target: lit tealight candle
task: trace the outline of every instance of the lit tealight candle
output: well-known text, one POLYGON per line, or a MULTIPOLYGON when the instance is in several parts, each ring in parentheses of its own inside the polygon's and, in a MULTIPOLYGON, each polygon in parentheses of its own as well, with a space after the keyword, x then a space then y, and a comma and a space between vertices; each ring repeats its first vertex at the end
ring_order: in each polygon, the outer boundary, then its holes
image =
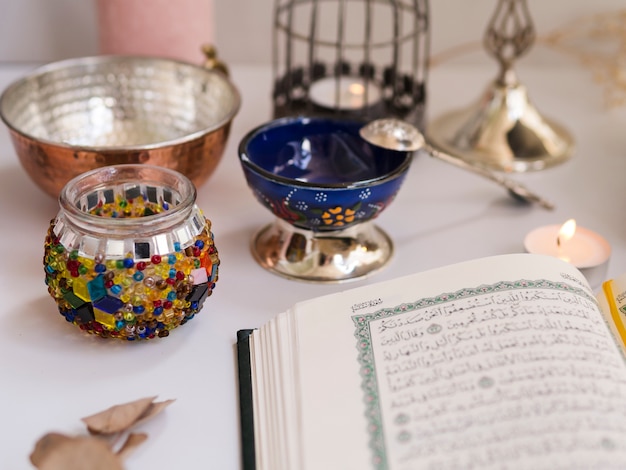
POLYGON ((309 92, 309 96, 312 102, 320 106, 327 108, 338 108, 344 110, 357 110, 377 103, 381 97, 381 89, 371 82, 366 83, 363 79, 346 76, 340 77, 329 77, 318 80, 311 85, 309 92))
POLYGON ((585 276, 593 288, 604 280, 611 249, 609 243, 599 234, 583 227, 577 226, 575 219, 570 219, 562 225, 553 225, 538 227, 526 235, 524 242, 525 250, 530 253, 550 255, 564 260, 578 268, 585 276))

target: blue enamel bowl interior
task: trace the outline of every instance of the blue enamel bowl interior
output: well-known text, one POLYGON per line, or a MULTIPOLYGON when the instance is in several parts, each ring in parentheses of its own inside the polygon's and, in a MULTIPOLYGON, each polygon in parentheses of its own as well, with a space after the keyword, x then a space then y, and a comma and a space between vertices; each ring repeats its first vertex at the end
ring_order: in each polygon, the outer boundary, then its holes
POLYGON ((387 150, 370 144, 360 137, 359 130, 364 124, 360 122, 321 118, 300 118, 293 117, 274 120, 251 131, 240 141, 239 156, 247 182, 259 201, 276 215, 297 226, 312 229, 337 229, 374 218, 395 196, 411 163, 412 153, 387 150))
POLYGON ((405 170, 410 163, 410 153, 387 150, 370 144, 359 137, 359 130, 364 124, 360 122, 325 119, 303 118, 289 118, 273 121, 250 132, 242 141, 239 151, 242 164, 266 177, 283 183, 304 186, 344 188, 362 185, 370 185, 393 176, 405 170))

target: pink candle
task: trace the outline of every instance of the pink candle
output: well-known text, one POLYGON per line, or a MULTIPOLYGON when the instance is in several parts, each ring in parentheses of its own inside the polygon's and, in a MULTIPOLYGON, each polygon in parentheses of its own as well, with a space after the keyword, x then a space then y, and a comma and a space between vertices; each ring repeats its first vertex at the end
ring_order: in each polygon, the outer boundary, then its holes
POLYGON ((97 0, 100 54, 109 54, 148 55, 178 59, 201 65, 204 57, 201 50, 201 45, 214 42, 213 0, 97 0))

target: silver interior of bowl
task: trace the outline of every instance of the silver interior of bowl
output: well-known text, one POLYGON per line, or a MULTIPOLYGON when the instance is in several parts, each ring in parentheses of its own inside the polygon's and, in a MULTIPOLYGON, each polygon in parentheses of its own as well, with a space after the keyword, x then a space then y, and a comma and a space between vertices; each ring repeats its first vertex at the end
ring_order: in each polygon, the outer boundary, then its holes
POLYGON ((238 92, 223 74, 194 65, 161 58, 115 56, 102 56, 69 60, 51 64, 16 82, 4 91, 0 104, 0 114, 8 126, 23 134, 38 140, 83 147, 147 147, 166 142, 175 143, 220 127, 230 121, 237 111, 240 103, 238 92))

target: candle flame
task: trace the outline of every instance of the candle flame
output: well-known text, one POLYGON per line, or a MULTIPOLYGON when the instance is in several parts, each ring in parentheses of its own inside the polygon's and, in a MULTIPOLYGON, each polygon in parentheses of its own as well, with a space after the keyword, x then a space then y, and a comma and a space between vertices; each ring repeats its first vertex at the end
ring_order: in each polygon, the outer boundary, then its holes
POLYGON ((561 244, 566 242, 571 239, 574 235, 576 231, 576 223, 575 219, 569 219, 563 224, 559 230, 557 238, 557 246, 561 247, 561 244))
POLYGON ((349 85, 348 89, 350 94, 356 95, 360 95, 364 94, 365 89, 363 85, 359 83, 353 83, 349 85))

